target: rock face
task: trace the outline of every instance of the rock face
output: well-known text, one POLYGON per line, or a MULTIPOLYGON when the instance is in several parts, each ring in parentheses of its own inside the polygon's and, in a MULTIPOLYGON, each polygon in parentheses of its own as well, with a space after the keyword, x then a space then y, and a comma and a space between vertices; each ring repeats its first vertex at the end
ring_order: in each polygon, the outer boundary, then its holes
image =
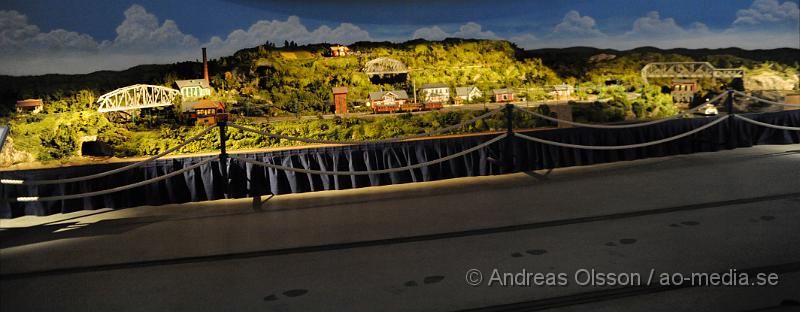
POLYGON ((7 137, 4 145, 2 151, 0 151, 0 167, 5 167, 10 166, 14 164, 28 162, 35 160, 30 153, 14 149, 12 137, 7 137))
POLYGON ((589 58, 588 62, 591 63, 596 63, 605 61, 612 60, 617 56, 613 54, 608 54, 602 53, 600 54, 594 55, 589 58))
POLYGON ((751 76, 745 75, 744 80, 744 84, 745 90, 750 91, 775 90, 793 90, 798 83, 798 78, 797 76, 786 78, 773 74, 764 73, 764 74, 753 75, 751 76))

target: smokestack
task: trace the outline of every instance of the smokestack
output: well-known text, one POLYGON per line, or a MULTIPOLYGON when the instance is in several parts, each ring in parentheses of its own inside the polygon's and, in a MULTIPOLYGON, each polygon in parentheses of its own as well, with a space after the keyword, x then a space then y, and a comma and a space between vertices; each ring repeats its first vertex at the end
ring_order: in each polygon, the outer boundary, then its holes
POLYGON ((209 82, 210 84, 208 70, 207 58, 206 49, 207 48, 203 47, 202 50, 203 68, 203 72, 204 78, 208 84, 209 82))

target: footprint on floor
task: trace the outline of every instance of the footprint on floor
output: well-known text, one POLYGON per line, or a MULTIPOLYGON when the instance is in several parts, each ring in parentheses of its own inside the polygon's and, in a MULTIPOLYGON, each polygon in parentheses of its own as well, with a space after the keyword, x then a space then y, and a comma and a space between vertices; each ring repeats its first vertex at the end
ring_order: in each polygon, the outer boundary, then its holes
POLYGON ((680 228, 684 226, 696 226, 700 224, 699 222, 695 221, 682 221, 684 222, 670 224, 669 226, 675 228, 680 228))
POLYGON ((436 275, 432 276, 429 276, 424 278, 423 282, 426 284, 432 284, 437 283, 442 281, 445 277, 440 275, 436 275))
POLYGON ((771 221, 776 219, 776 217, 775 216, 767 215, 763 215, 758 218, 759 219, 751 218, 748 220, 752 223, 756 223, 762 221, 771 221))
POLYGON ((543 249, 530 249, 532 250, 528 250, 525 252, 531 255, 541 255, 547 253, 547 251, 543 249))
MULTIPOLYGON (((287 297, 290 298, 296 297, 304 295, 309 291, 305 289, 291 289, 293 290, 288 290, 283 292, 282 294, 287 297)), ((278 295, 272 294, 269 295, 264 297, 263 300, 266 301, 275 301, 279 299, 278 295)))
MULTIPOLYGON (((530 250, 526 250, 525 253, 536 256, 545 254, 546 252, 547 254, 547 250, 541 249, 528 249, 530 250)), ((515 258, 523 257, 525 255, 521 252, 515 252, 510 255, 515 258)))
MULTIPOLYGON (((427 284, 435 284, 440 282, 445 279, 445 276, 439 275, 432 275, 434 276, 430 276, 424 277, 422 283, 427 284)), ((412 281, 408 281, 403 284, 406 287, 416 287, 420 285, 417 281, 411 280, 412 281)))
POLYGON ((304 295, 309 291, 305 289, 292 289, 294 290, 289 290, 284 292, 283 294, 288 297, 296 297, 304 295))
MULTIPOLYGON (((632 238, 625 238, 619 240, 619 244, 626 245, 634 244, 637 240, 632 238)), ((606 241, 605 246, 611 246, 609 247, 617 246, 618 244, 614 242, 607 242, 606 241)))
POLYGON ((263 298, 264 301, 274 301, 278 299, 276 295, 272 294, 269 295, 263 298))
POLYGON ((785 299, 781 301, 780 306, 800 306, 800 302, 796 300, 790 299, 785 299))

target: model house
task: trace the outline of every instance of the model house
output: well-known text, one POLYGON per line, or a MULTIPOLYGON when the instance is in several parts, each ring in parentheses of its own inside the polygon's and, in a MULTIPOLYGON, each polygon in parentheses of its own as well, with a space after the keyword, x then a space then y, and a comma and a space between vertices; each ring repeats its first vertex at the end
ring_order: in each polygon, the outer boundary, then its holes
POLYGON ((468 86, 464 87, 455 87, 456 94, 454 99, 456 104, 462 104, 466 102, 471 102, 484 96, 481 90, 474 86, 468 86))
POLYGON ((512 89, 508 88, 504 88, 502 89, 496 89, 492 90, 493 94, 493 97, 494 101, 499 103, 502 102, 510 102, 514 101, 514 92, 512 89))
POLYGON ((436 103, 441 104, 449 102, 450 96, 450 92, 449 88, 446 84, 440 83, 433 84, 425 84, 420 87, 420 95, 423 103, 436 103))

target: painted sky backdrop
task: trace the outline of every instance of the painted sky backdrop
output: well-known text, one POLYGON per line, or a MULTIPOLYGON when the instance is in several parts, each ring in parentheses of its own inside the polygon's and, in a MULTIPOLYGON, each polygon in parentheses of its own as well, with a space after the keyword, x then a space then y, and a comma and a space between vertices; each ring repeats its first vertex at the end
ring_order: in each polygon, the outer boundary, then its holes
POLYGON ((417 38, 439 40, 448 37, 506 39, 524 48, 584 46, 619 49, 628 49, 641 46, 703 48, 739 47, 749 49, 785 47, 800 48, 800 13, 797 0, 599 0, 549 1, 409 0, 403 1, 369 0, 332 1, 328 0, 283 1, 267 0, 208 0, 174 1, 145 0, 121 1, 84 0, 59 1, 4 0, 0 7, 0 74, 23 75, 50 73, 86 73, 98 70, 120 70, 139 64, 162 63, 198 59, 200 46, 208 47, 211 58, 229 55, 237 50, 262 44, 268 41, 281 45, 287 39, 301 44, 322 42, 347 44, 363 40, 400 42, 417 38))

